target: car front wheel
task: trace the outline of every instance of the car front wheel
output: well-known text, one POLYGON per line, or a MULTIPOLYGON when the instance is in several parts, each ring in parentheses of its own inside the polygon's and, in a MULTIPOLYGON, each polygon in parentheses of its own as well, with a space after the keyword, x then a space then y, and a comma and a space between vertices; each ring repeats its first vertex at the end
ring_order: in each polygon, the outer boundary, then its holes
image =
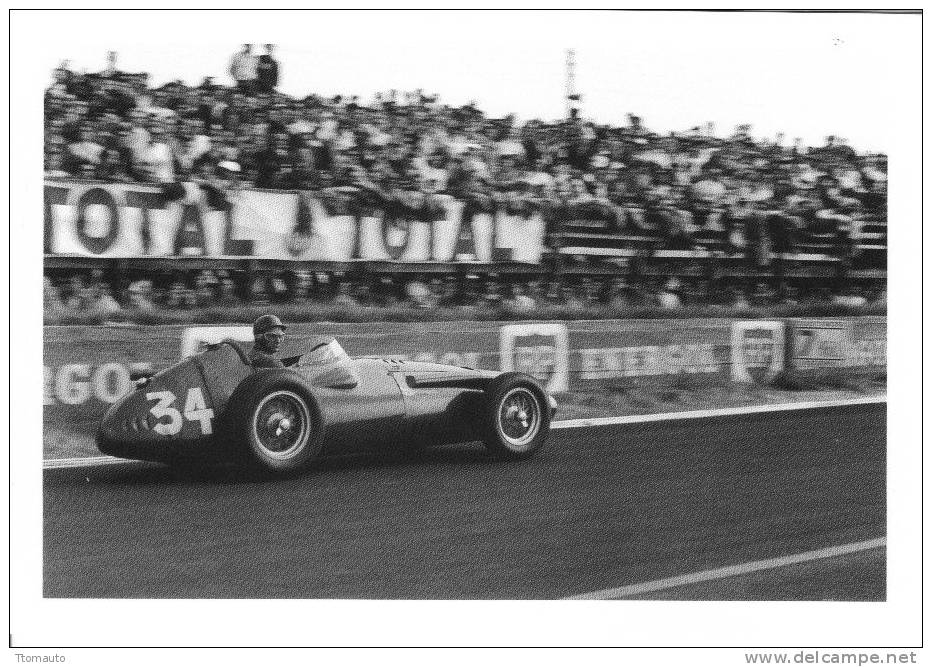
POLYGON ((248 462, 261 470, 275 474, 290 474, 302 469, 319 454, 322 440, 322 424, 317 403, 307 382, 295 372, 287 369, 270 369, 260 371, 244 380, 231 397, 228 407, 230 417, 229 434, 236 444, 239 452, 248 462))
POLYGON ((487 449, 496 456, 507 459, 526 459, 533 455, 544 445, 550 429, 550 411, 546 393, 534 378, 520 373, 506 373, 494 378, 487 389, 481 417, 484 431, 483 441, 487 449))

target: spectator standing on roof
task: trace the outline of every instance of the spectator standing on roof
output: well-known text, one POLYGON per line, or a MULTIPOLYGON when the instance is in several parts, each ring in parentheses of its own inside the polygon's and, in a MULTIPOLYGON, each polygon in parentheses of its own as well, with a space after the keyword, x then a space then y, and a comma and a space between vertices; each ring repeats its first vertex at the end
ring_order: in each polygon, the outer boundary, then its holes
POLYGON ((266 44, 265 47, 266 52, 258 57, 256 61, 257 78, 256 85, 258 92, 263 93, 272 93, 276 90, 279 80, 279 65, 273 54, 275 48, 273 44, 266 44))
POLYGON ((257 58, 253 55, 251 44, 244 44, 242 50, 233 55, 230 62, 229 69, 229 73, 234 80, 239 90, 246 94, 251 94, 254 90, 258 74, 257 69, 258 63, 257 58))

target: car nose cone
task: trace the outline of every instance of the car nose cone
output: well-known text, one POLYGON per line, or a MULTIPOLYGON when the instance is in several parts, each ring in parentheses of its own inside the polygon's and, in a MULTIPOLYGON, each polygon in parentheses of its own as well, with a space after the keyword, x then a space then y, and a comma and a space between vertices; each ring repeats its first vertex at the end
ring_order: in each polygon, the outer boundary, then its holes
POLYGON ((110 406, 100 424, 96 438, 97 447, 101 452, 115 456, 133 457, 139 454, 138 448, 147 444, 154 444, 161 439, 153 432, 149 412, 149 404, 145 398, 144 392, 134 391, 110 406))

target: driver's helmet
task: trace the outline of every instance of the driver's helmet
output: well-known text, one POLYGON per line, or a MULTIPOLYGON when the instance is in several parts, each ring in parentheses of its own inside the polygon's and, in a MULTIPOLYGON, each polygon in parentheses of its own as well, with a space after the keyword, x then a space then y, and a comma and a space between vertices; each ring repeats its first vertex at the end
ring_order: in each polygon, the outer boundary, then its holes
POLYGON ((254 337, 258 337, 279 327, 284 332, 287 328, 278 317, 272 314, 261 315, 254 323, 253 328, 254 337))

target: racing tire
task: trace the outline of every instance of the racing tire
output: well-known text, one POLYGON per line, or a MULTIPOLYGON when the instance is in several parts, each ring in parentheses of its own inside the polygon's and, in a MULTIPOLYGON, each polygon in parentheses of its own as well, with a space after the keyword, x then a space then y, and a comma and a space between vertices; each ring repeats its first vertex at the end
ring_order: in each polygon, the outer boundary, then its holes
POLYGON ((546 392, 533 377, 517 372, 508 372, 494 378, 485 391, 485 398, 480 411, 480 419, 483 443, 489 452, 499 459, 518 460, 530 458, 544 445, 550 430, 551 413, 546 392))
POLYGON ((309 383, 293 369, 261 369, 243 380, 233 393, 227 406, 225 430, 228 439, 233 448, 234 459, 253 469, 279 476, 294 474, 302 470, 320 454, 324 431, 319 408, 309 383))

